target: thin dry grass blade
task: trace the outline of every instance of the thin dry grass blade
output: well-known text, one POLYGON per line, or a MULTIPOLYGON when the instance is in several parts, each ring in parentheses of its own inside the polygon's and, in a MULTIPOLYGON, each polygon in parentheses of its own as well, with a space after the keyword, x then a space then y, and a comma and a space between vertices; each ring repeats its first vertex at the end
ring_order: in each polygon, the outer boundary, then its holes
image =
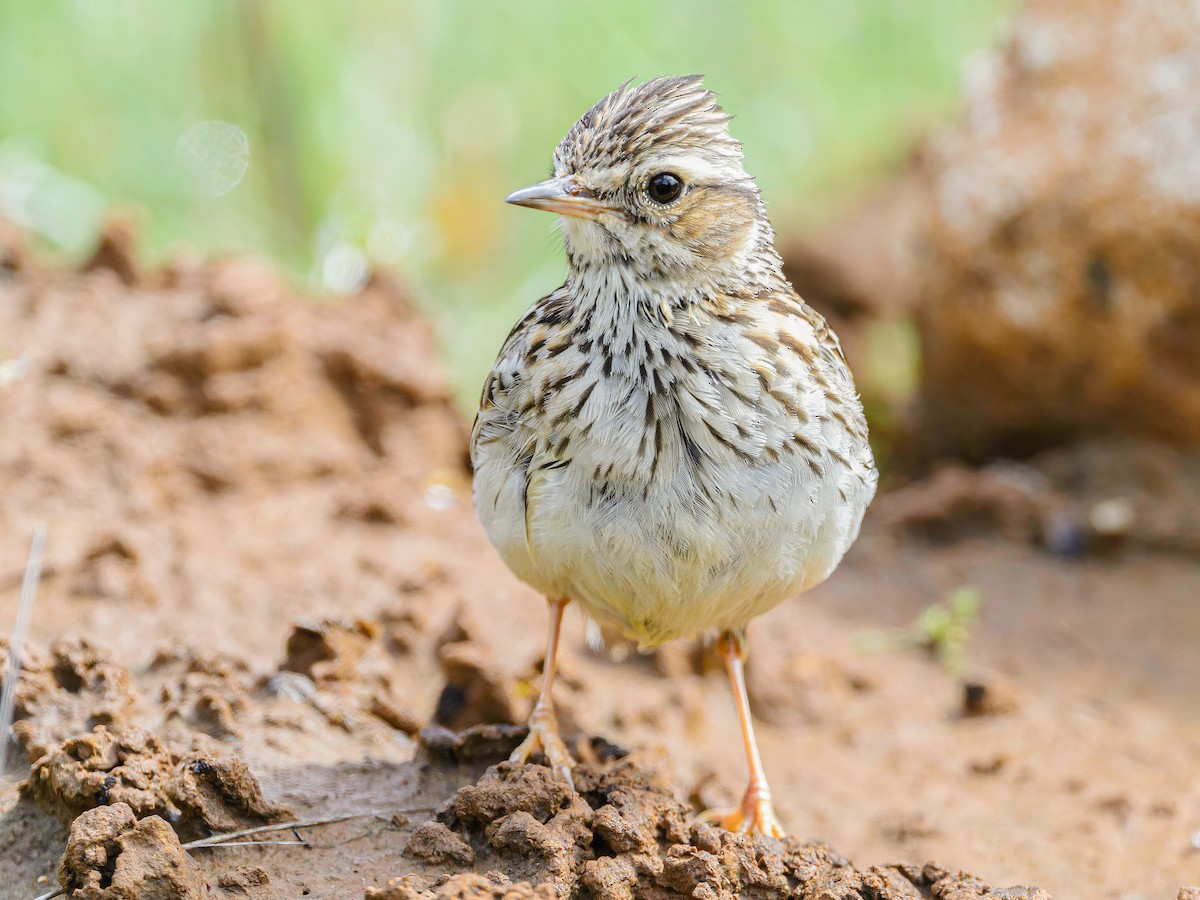
POLYGON ((0 777, 6 772, 14 712, 16 686, 19 680, 25 641, 28 634, 33 607, 41 577, 42 561, 47 529, 45 523, 38 523, 34 528, 29 555, 22 585, 14 629, 9 643, 7 668, 0 697, 0 777))

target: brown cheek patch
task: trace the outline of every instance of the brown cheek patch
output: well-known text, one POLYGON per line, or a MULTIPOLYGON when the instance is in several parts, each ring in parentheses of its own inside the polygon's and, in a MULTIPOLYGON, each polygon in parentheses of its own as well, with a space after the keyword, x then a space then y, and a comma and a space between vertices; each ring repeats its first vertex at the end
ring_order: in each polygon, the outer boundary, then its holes
POLYGON ((728 258, 742 247, 755 218, 754 198, 749 192, 727 188, 695 187, 687 193, 680 204, 682 208, 670 229, 672 236, 692 249, 700 256, 716 259, 728 258))

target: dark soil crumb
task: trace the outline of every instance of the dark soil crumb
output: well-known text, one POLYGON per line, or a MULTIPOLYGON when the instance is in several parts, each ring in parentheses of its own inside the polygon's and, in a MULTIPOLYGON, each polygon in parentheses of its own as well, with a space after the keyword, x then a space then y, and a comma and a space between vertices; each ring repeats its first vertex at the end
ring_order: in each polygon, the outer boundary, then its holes
POLYGON ((122 802, 84 812, 73 823, 58 874, 59 883, 69 900, 198 900, 210 897, 209 887, 196 864, 183 849, 174 830, 160 817, 152 816, 138 820, 131 808, 122 802))
POLYGON ((29 777, 22 785, 22 794, 67 823, 91 808, 117 803, 125 804, 138 817, 157 815, 171 822, 180 835, 189 838, 274 822, 284 811, 269 805, 263 798, 257 782, 240 758, 202 752, 180 750, 165 746, 156 736, 135 726, 115 733, 100 725, 92 732, 69 740, 37 761, 29 777))
POLYGON ((1013 712, 1019 707, 1019 698, 1015 687, 1006 681, 995 676, 973 677, 963 683, 963 716, 970 717, 1000 715, 1013 712))

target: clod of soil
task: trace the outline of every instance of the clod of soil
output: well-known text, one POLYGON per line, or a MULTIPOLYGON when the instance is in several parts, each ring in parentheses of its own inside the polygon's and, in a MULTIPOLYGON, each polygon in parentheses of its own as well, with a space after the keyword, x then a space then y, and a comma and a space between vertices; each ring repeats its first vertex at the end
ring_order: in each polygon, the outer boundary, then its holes
POLYGON ((514 724, 523 721, 527 707, 517 698, 514 681, 499 669, 485 644, 463 640, 443 645, 440 650, 440 660, 446 683, 438 700, 433 720, 436 724, 459 730, 481 723, 497 723, 514 724))
POLYGON ((84 812, 73 822, 58 874, 59 883, 68 900, 200 900, 211 896, 208 885, 196 863, 184 851, 174 830, 159 816, 138 819, 131 808, 123 802, 84 812))
POLYGON ((995 891, 964 873, 952 874, 936 866, 857 869, 822 844, 732 834, 704 824, 691 824, 691 813, 647 772, 628 760, 605 769, 583 764, 575 770, 578 792, 555 780, 547 767, 503 762, 488 769, 477 783, 462 787, 431 821, 420 826, 410 840, 405 854, 423 868, 365 895, 376 900, 422 900, 445 897, 571 897, 584 893, 599 900, 698 898, 867 898, 871 900, 912 900, 923 897, 962 900, 990 897, 1012 900, 1044 900, 1049 896, 1037 889, 1017 888, 995 891), (433 879, 448 872, 457 874, 435 887, 433 879))
POLYGON ((266 869, 261 866, 249 866, 232 871, 221 873, 217 878, 216 883, 218 888, 227 893, 245 895, 251 894, 255 889, 264 887, 271 883, 270 876, 266 869))
MULTIPOLYGON (((136 703, 127 670, 101 655, 86 639, 68 638, 55 642, 47 652, 27 651, 21 679, 16 688, 14 735, 29 759, 36 760, 69 735, 88 730, 98 725, 119 726, 128 721, 136 703)), ((7 659, 5 652, 0 654, 0 659, 7 659)))
POLYGON ((351 681, 357 674, 357 666, 372 641, 379 636, 378 625, 361 620, 345 623, 332 620, 327 620, 314 624, 299 624, 294 627, 286 646, 287 658, 280 668, 305 675, 317 683, 328 681, 351 681))
POLYGON ((157 815, 172 823, 181 836, 189 838, 264 824, 275 820, 285 812, 265 802, 257 782, 240 758, 195 751, 183 752, 163 745, 156 736, 134 726, 114 733, 99 725, 93 732, 70 739, 38 760, 22 787, 22 794, 67 823, 89 809, 115 803, 123 803, 138 817, 157 815))

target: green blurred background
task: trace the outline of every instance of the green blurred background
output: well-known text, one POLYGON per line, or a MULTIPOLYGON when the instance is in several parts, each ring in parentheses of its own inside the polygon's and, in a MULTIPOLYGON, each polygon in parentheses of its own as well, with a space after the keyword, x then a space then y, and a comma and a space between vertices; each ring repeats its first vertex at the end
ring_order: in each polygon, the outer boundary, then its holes
POLYGON ((556 141, 590 104, 631 75, 700 72, 721 96, 781 233, 817 227, 872 182, 901 166, 916 139, 956 109, 964 60, 993 43, 1014 0, 794 0, 790 2, 601 2, 445 0, 318 3, 301 0, 16 0, 0 4, 0 214, 29 228, 53 251, 85 253, 108 207, 139 208, 144 252, 154 261, 181 244, 209 252, 255 252, 269 255, 316 291, 352 291, 375 263, 397 267, 438 322, 456 391, 469 404, 509 326, 529 303, 561 281, 564 268, 550 217, 503 206, 504 193, 545 176, 556 141))

